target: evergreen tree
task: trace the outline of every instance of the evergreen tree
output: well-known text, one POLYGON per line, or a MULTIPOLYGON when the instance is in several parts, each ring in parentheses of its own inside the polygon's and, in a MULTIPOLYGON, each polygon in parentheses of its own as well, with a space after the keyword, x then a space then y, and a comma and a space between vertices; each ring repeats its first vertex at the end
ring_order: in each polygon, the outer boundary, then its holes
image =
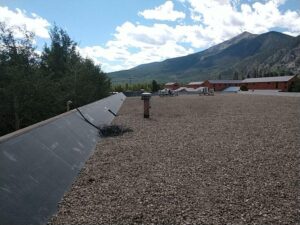
POLYGON ((64 111, 66 102, 72 100, 75 106, 80 106, 107 96, 110 89, 110 79, 102 72, 100 67, 94 64, 92 60, 88 59, 83 59, 76 51, 77 44, 73 41, 63 29, 54 26, 54 28, 50 31, 51 43, 50 47, 46 46, 42 55, 41 68, 44 74, 49 77, 55 85, 55 96, 51 96, 56 99, 55 104, 55 110, 64 111))
POLYGON ((23 38, 15 38, 13 30, 7 27, 4 23, 0 23, 0 97, 1 101, 0 106, 0 134, 2 134, 16 130, 35 121, 35 113, 31 106, 36 95, 39 91, 40 80, 37 73, 37 56, 35 52, 35 48, 32 46, 34 34, 20 28, 17 30, 22 34, 23 38))
POLYGON ((239 79, 239 75, 237 71, 235 71, 233 76, 233 80, 238 80, 239 79))
POLYGON ((160 90, 160 85, 155 81, 157 80, 153 80, 152 83, 152 84, 151 88, 152 92, 158 92, 156 91, 160 90))
POLYGON ((24 29, 19 28, 18 33, 22 33, 22 38, 16 38, 12 29, 8 28, 4 23, 0 23, 0 125, 0 135, 19 129, 61 113, 66 110, 66 101, 72 100, 75 107, 83 105, 100 99, 109 95, 110 87, 110 79, 104 74, 99 66, 94 64, 92 60, 83 58, 76 52, 76 44, 68 35, 64 30, 55 26, 50 32, 51 42, 50 46, 45 46, 40 58, 35 52, 35 47, 33 46, 34 34, 29 32, 24 29))

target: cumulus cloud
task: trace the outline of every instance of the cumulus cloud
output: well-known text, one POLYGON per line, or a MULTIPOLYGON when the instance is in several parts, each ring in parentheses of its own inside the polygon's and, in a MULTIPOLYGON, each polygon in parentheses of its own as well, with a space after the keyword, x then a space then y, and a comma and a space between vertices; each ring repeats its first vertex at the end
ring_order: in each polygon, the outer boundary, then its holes
POLYGON ((285 3, 285 0, 268 0, 263 2, 253 1, 250 3, 243 3, 237 8, 239 1, 221 0, 200 1, 196 0, 186 0, 185 2, 190 5, 191 17, 195 23, 201 23, 205 28, 205 32, 208 31, 207 34, 209 38, 214 39, 212 43, 217 43, 230 38, 244 31, 255 33, 262 33, 278 27, 285 30, 288 33, 300 33, 300 15, 299 11, 288 10, 284 12, 280 11, 280 6, 285 3))
POLYGON ((148 9, 138 13, 146 19, 164 20, 175 21, 179 19, 183 19, 185 18, 185 14, 183 12, 177 11, 174 10, 174 5, 172 1, 166 1, 165 3, 153 9, 148 9))
POLYGON ((34 32, 37 37, 44 38, 49 38, 48 29, 50 27, 50 23, 45 19, 39 16, 34 13, 29 14, 25 11, 17 8, 15 11, 11 10, 6 7, 0 6, 0 22, 5 22, 8 26, 12 27, 19 26, 25 26, 28 31, 34 32))
POLYGON ((187 36, 182 34, 180 30, 180 27, 174 28, 165 24, 155 24, 151 26, 136 25, 129 22, 127 22, 116 28, 115 36, 114 40, 108 41, 104 47, 96 46, 81 48, 78 49, 83 56, 91 58, 96 62, 101 63, 106 71, 112 71, 116 68, 128 69, 138 65, 155 61, 160 61, 168 58, 186 55, 194 52, 193 48, 184 47, 178 42, 187 42, 187 36), (119 61, 121 65, 109 67, 109 63, 113 63, 119 61))

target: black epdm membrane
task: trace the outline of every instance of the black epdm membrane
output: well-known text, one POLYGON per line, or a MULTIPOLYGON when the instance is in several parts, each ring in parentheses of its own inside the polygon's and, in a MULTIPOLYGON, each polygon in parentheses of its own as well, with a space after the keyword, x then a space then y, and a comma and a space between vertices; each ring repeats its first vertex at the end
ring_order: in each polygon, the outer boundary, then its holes
MULTIPOLYGON (((100 139, 99 132, 96 128, 87 123, 77 111, 74 110, 68 114, 60 116, 48 122, 43 123, 39 126, 35 126, 21 134, 16 132, 6 136, 0 137, 0 224, 46 224, 50 216, 56 212, 58 203, 69 188, 87 159, 95 149, 96 142, 100 139)), ((79 108, 83 115, 91 122, 100 126, 109 125, 114 117, 107 109, 117 113, 126 97, 120 93, 79 108)))
POLYGON ((104 126, 100 128, 100 132, 99 133, 101 137, 111 137, 118 136, 122 135, 127 132, 131 132, 134 131, 130 128, 124 126, 116 125, 107 125, 109 126, 104 126))

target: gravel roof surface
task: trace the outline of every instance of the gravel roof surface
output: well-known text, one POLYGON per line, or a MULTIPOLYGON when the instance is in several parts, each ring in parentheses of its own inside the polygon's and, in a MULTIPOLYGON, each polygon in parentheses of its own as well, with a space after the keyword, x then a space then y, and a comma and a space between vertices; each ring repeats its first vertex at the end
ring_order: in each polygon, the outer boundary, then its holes
POLYGON ((143 105, 140 98, 127 98, 113 124, 129 126, 133 131, 120 136, 102 139, 99 143, 95 152, 87 162, 70 190, 64 197, 59 206, 58 214, 51 219, 50 224, 273 224, 300 224, 299 184, 300 160, 299 154, 300 144, 300 98, 227 94, 226 95, 204 96, 189 95, 174 97, 151 97, 151 119, 143 119, 143 105))

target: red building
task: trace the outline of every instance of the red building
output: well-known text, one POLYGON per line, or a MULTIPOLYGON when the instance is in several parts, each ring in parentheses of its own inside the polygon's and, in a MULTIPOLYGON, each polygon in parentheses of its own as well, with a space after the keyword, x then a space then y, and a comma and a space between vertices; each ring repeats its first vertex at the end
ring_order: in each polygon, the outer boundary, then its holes
POLYGON ((275 90, 288 91, 291 85, 292 85, 296 78, 296 76, 280 76, 278 77, 270 77, 252 78, 248 78, 244 80, 243 79, 242 85, 245 85, 249 90, 264 89, 271 89, 275 90))
POLYGON ((214 89, 216 91, 221 91, 228 87, 235 86, 240 86, 242 82, 242 80, 209 80, 205 82, 204 86, 208 87, 210 89, 214 89))
POLYGON ((242 80, 205 80, 207 81, 191 82, 187 85, 188 88, 192 88, 196 89, 200 87, 208 87, 209 89, 213 89, 216 91, 221 91, 228 87, 233 86, 240 86, 242 82, 242 80))
POLYGON ((175 82, 169 82, 165 84, 165 88, 172 89, 170 90, 175 90, 180 87, 179 83, 175 82))

